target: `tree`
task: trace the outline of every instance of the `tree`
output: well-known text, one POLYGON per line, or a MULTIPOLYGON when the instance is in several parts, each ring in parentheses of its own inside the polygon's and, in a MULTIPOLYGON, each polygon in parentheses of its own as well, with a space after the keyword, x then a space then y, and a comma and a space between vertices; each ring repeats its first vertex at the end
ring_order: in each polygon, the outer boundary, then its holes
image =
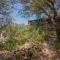
POLYGON ((10 13, 8 5, 9 6, 7 3, 7 0, 0 0, 0 30, 8 25, 11 21, 12 20, 10 16, 9 15, 10 13))
POLYGON ((60 40, 60 27, 59 29, 60 25, 60 15, 59 17, 58 12, 56 8, 55 9, 55 5, 56 1, 59 1, 57 0, 32 0, 32 2, 30 6, 30 11, 32 11, 39 16, 40 15, 40 11, 42 11, 47 15, 49 19, 48 22, 53 23, 53 24, 56 28, 57 38, 59 42, 60 40), (52 12, 53 12, 53 13, 52 14, 52 12))

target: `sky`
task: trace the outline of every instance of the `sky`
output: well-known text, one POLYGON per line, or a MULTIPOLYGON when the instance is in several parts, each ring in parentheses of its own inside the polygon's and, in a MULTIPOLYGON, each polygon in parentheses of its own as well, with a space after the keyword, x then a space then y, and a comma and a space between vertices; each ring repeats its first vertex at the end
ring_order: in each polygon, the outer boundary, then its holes
POLYGON ((15 9, 13 13, 11 13, 11 15, 15 23, 22 24, 28 24, 28 20, 32 20, 36 19, 36 16, 34 15, 31 17, 25 18, 23 17, 19 14, 18 13, 15 9))
MULTIPOLYGON (((16 2, 13 6, 12 11, 14 11, 10 14, 15 23, 22 24, 28 24, 28 20, 32 20, 36 19, 36 15, 32 15, 31 17, 25 18, 21 16, 23 14, 19 13, 21 14, 17 13, 20 11, 21 13, 22 11, 24 8, 24 7, 20 2, 16 2)), ((55 3, 55 7, 57 10, 57 6, 60 7, 60 3, 57 1, 57 3, 55 3), (59 4, 57 4, 58 2, 59 4)), ((43 12, 41 16, 41 17, 46 18, 47 17, 43 12)), ((60 9, 58 9, 59 10, 60 12, 60 9)), ((16 1, 17 1, 18 0, 16 0, 16 1)))
MULTIPOLYGON (((12 8, 12 11, 14 11, 10 14, 15 23, 22 24, 26 24, 27 25, 29 20, 36 20, 37 19, 36 15, 33 14, 32 16, 25 18, 27 17, 25 17, 20 16, 23 14, 19 13, 21 14, 17 13, 20 11, 23 12, 21 11, 25 8, 24 7, 22 4, 18 3, 16 3, 15 5, 14 3, 14 8, 12 8)), ((47 17, 43 12, 41 15, 41 19, 43 16, 43 18, 47 18, 47 17)))
POLYGON ((22 24, 28 24, 28 20, 32 20, 36 19, 36 15, 32 15, 32 16, 27 18, 20 16, 23 14, 19 13, 21 14, 17 13, 20 11, 22 12, 22 11, 24 7, 23 5, 18 2, 19 3, 14 4, 13 8, 11 10, 14 12, 10 13, 10 15, 14 21, 15 23, 22 24))
MULTIPOLYGON (((13 11, 10 13, 10 15, 14 21, 15 23, 22 24, 28 24, 28 20, 35 20, 36 19, 36 15, 32 15, 31 17, 25 18, 20 15, 24 14, 22 12, 24 8, 24 6, 19 2, 18 1, 19 0, 16 0, 16 1, 13 5, 12 4, 13 8, 9 10, 13 11), (21 13, 19 13, 20 10, 21 13)), ((42 18, 46 18, 47 17, 43 12, 41 16, 42 18)), ((59 4, 55 4, 55 7, 57 9, 56 7, 59 6, 60 6, 60 2, 59 4)), ((58 10, 60 11, 59 8, 58 10)), ((57 1, 57 3, 58 3, 58 2, 57 1)), ((11 7, 11 4, 10 5, 11 7)), ((15 1, 15 0, 14 0, 14 1, 15 1)))

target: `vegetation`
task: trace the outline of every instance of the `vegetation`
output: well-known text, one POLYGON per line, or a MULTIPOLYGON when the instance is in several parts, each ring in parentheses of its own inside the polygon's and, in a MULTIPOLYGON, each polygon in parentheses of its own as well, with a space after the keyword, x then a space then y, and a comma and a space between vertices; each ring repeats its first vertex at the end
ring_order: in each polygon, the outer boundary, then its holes
MULTIPOLYGON (((21 45, 20 46, 26 43, 27 42, 33 42, 38 45, 38 46, 42 48, 43 45, 42 45, 45 41, 49 41, 50 37, 49 39, 49 36, 51 32, 50 30, 49 32, 49 26, 48 22, 45 22, 43 26, 36 28, 35 25, 36 24, 32 25, 22 26, 14 24, 10 25, 5 29, 3 29, 7 31, 5 32, 7 36, 7 38, 5 42, 4 43, 0 43, 0 49, 10 50, 14 50, 15 49, 17 45, 21 45)), ((55 42, 54 47, 56 49, 60 49, 60 44, 57 42, 55 42)), ((52 40, 52 42, 53 42, 53 41, 52 40)))
MULTIPOLYGON (((58 12, 59 9, 59 7, 57 7, 57 10, 55 6, 56 0, 38 0, 36 1, 36 0, 32 0, 32 2, 31 5, 29 6, 29 8, 25 9, 25 11, 28 9, 30 11, 37 15, 39 18, 36 19, 39 19, 40 18, 40 15, 42 10, 44 14, 45 13, 47 17, 47 15, 49 20, 48 21, 50 25, 50 23, 53 23, 54 26, 55 26, 56 29, 57 39, 58 40, 58 43, 60 41, 60 29, 59 26, 60 26, 60 16, 58 12)), ((25 1, 26 2, 27 0, 25 1)), ((23 0, 24 1, 24 0, 23 0)), ((26 3, 27 4, 27 3, 26 3)), ((57 4, 58 4, 58 3, 57 4)))
MULTIPOLYGON (((60 26, 59 28, 60 24, 60 16, 57 9, 55 7, 55 2, 58 0, 31 0, 33 1, 29 0, 31 1, 27 0, 21 0, 21 4, 25 5, 24 6, 20 12, 20 7, 17 8, 17 12, 24 16, 29 17, 34 14, 36 15, 37 19, 38 20, 29 21, 28 25, 23 25, 17 24, 12 21, 12 17, 10 13, 17 7, 15 3, 17 2, 19 4, 17 4, 19 7, 20 0, 19 1, 15 0, 10 0, 12 1, 6 0, 0 0, 0 60, 3 56, 4 57, 2 60, 5 58, 7 59, 4 59, 6 60, 10 60, 11 57, 12 60, 16 59, 14 60, 18 59, 16 60, 37 60, 42 59, 42 60, 50 58, 48 59, 50 60, 51 57, 53 58, 51 60, 57 60, 57 59, 59 60, 60 59, 59 55, 60 56, 59 52, 60 54, 60 26), (41 15, 42 13, 46 15, 47 17, 48 15, 48 18, 44 18, 46 17, 41 18, 41 15), (57 58, 56 56, 58 56, 58 58, 57 58), (43 20, 43 21, 39 21, 42 20, 43 20), (44 23, 42 22, 44 21, 44 23), (11 51, 11 55, 10 53, 11 51), (8 56, 7 58, 6 57, 7 56, 8 56), (56 57, 56 59, 54 58, 56 57), (21 14, 22 13, 24 14, 21 14), (32 24, 29 24, 30 23, 32 24)), ((15 11, 14 12, 15 14, 15 11)))
POLYGON ((16 27, 13 25, 5 29, 8 31, 6 33, 8 38, 7 39, 5 43, 0 43, 0 49, 5 49, 10 50, 14 49, 15 46, 16 48, 16 44, 21 45, 27 42, 33 42, 39 45, 41 45, 44 40, 44 38, 46 35, 45 36, 46 32, 44 30, 37 28, 36 30, 32 25, 31 28, 26 26, 27 27, 23 27, 25 28, 19 26, 18 28, 18 26, 16 27))

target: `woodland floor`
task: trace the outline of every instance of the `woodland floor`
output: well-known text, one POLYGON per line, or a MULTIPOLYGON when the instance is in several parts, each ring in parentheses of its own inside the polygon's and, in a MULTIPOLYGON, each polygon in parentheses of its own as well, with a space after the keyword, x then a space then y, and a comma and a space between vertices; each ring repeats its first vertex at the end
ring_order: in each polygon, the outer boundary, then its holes
POLYGON ((13 51, 8 51, 4 50, 0 51, 0 60, 60 60, 60 51, 57 51, 50 49, 48 45, 47 44, 47 43, 42 44, 45 46, 41 49, 42 48, 40 48, 35 44, 31 42, 27 43, 26 43, 22 46, 17 45, 17 48, 13 51))

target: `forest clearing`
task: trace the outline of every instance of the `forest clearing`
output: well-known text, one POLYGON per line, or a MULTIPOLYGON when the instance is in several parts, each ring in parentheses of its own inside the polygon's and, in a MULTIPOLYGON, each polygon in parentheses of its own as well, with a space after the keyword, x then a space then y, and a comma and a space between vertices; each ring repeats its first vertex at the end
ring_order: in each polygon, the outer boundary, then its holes
POLYGON ((5 0, 7 1, 3 0, 0 0, 0 60, 60 60, 60 9, 59 11, 60 7, 60 0, 5 0))

